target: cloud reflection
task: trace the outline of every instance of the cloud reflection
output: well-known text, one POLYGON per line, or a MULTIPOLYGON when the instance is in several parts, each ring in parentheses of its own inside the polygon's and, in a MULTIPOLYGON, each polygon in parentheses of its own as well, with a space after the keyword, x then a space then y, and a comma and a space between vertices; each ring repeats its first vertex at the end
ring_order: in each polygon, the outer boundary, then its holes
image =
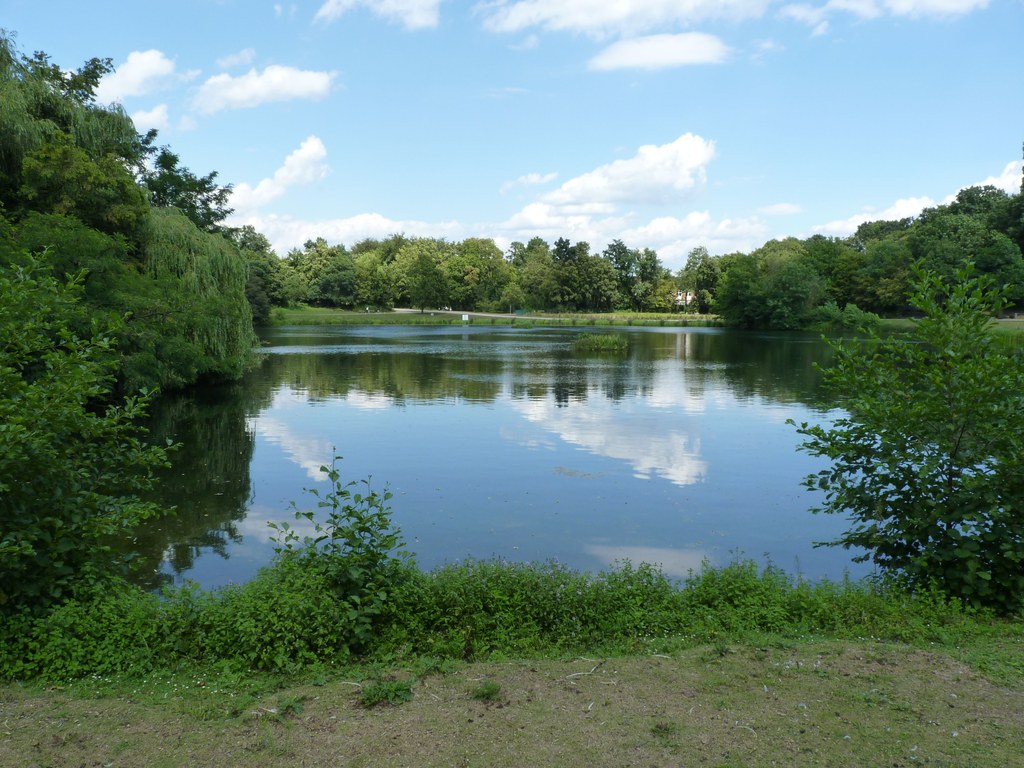
POLYGON ((327 479, 327 474, 321 471, 321 467, 329 463, 333 457, 334 446, 327 440, 300 435, 284 420, 272 417, 265 414, 249 418, 246 429, 256 436, 257 440, 261 438, 280 446, 290 460, 302 468, 313 481, 321 482, 327 479))
POLYGON ((552 396, 544 399, 514 401, 514 406, 529 420, 558 435, 564 441, 600 455, 628 462, 637 478, 648 479, 655 474, 683 487, 700 482, 707 476, 707 464, 701 457, 700 438, 684 429, 672 415, 656 411, 638 413, 616 408, 597 397, 588 398, 584 406, 561 408, 552 396))
POLYGON ((701 569, 704 562, 710 558, 706 550, 696 549, 651 547, 641 546, 616 546, 592 544, 585 544, 584 551, 609 566, 617 562, 628 561, 634 565, 645 563, 659 566, 666 576, 682 578, 701 569))

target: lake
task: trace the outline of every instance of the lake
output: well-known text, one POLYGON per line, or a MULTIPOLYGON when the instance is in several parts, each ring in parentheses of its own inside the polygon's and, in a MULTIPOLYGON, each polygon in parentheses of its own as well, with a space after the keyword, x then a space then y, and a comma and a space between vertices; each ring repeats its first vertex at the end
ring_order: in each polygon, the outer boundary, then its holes
POLYGON ((190 581, 209 587, 247 580, 274 555, 268 521, 293 521, 290 505, 315 508, 307 488, 328 489, 321 467, 338 454, 341 476, 392 490, 393 519, 422 568, 475 557, 525 561, 556 560, 579 570, 598 571, 624 559, 658 563, 671 576, 683 576, 707 562, 721 566, 740 556, 774 564, 811 579, 864 575, 870 566, 852 563, 850 551, 812 546, 841 534, 847 520, 808 512, 821 497, 802 488, 800 479, 823 464, 796 450, 800 438, 786 422, 828 419, 815 405, 823 398, 814 362, 827 362, 828 348, 814 335, 741 332, 715 328, 619 328, 629 341, 628 351, 616 354, 575 353, 571 342, 582 329, 473 326, 285 327, 266 331, 263 363, 238 384, 167 397, 153 408, 151 432, 184 443, 162 478, 160 500, 178 507, 177 515, 150 524, 129 544, 145 558, 144 584, 190 581))

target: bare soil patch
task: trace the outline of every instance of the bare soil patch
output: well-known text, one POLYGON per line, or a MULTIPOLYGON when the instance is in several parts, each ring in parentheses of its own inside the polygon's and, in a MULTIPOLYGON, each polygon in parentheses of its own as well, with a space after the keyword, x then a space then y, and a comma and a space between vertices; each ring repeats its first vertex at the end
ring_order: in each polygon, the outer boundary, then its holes
POLYGON ((946 654, 887 644, 820 642, 787 647, 711 646, 664 656, 470 664, 449 673, 418 678, 411 701, 395 706, 363 707, 358 685, 348 679, 282 689, 232 718, 202 719, 209 713, 188 694, 157 701, 144 691, 137 701, 126 698, 83 698, 58 690, 33 692, 11 685, 0 690, 0 766, 417 766, 916 766, 1004 766, 1018 764, 1024 749, 1024 687, 1019 679, 996 682, 946 654))

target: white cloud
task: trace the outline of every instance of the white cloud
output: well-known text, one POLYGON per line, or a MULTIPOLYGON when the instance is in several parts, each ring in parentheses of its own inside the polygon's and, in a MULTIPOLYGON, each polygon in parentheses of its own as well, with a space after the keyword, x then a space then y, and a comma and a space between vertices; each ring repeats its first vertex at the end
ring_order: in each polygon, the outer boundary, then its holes
POLYGON ((706 178, 706 167, 715 155, 714 143, 692 133, 687 133, 670 143, 658 146, 652 145, 641 146, 633 157, 609 163, 567 181, 558 189, 544 196, 543 201, 558 206, 577 206, 598 203, 647 203, 666 202, 702 184, 706 178))
POLYGON ((627 217, 609 215, 610 209, 568 210, 542 202, 533 202, 491 229, 505 234, 509 240, 527 240, 536 235, 549 241, 562 236, 575 241, 584 240, 596 247, 618 237, 617 232, 630 225, 627 217))
POLYGON ((136 128, 141 134, 151 129, 156 129, 159 131, 165 131, 169 126, 169 114, 167 104, 160 104, 151 110, 140 110, 131 114, 132 120, 136 128))
POLYGON ((145 51, 132 51, 125 61, 112 72, 101 79, 96 90, 97 100, 101 103, 110 103, 122 101, 125 97, 141 96, 163 88, 173 82, 176 64, 159 50, 152 49, 145 51))
POLYGON ((605 0, 518 0, 514 2, 502 2, 483 7, 484 12, 489 14, 485 20, 485 27, 495 32, 516 32, 535 27, 551 30, 582 32, 598 36, 610 33, 628 35, 647 30, 689 24, 710 19, 723 18, 737 20, 761 16, 769 4, 769 0, 635 0, 631 2, 609 2, 605 0))
MULTIPOLYGON (((919 215, 925 209, 938 204, 928 196, 901 198, 884 210, 867 209, 846 219, 833 221, 812 227, 813 233, 842 237, 852 235, 861 224, 873 221, 892 221, 919 215)), ((960 190, 970 187, 991 185, 1010 194, 1017 194, 1021 188, 1021 178, 1024 171, 1024 161, 1010 161, 999 175, 986 178, 973 184, 967 185, 948 195, 940 203, 948 204, 954 201, 960 190)))
POLYGON ((988 7, 989 0, 883 0, 884 7, 891 13, 898 16, 951 16, 962 15, 988 7))
POLYGON ((527 187, 547 184, 555 180, 558 175, 555 171, 547 174, 531 173, 519 177, 512 181, 504 183, 501 187, 501 192, 504 193, 518 187, 527 187))
POLYGON ((1016 194, 1022 191, 1022 174, 1024 174, 1024 161, 1017 160, 1007 164, 1000 175, 996 176, 990 176, 974 185, 970 186, 985 186, 990 185, 1002 190, 1010 194, 1016 194))
POLYGON ((652 247, 670 270, 682 267, 689 250, 702 244, 715 254, 759 247, 769 235, 768 227, 761 217, 716 220, 707 212, 693 212, 643 219, 633 206, 673 204, 705 182, 707 166, 715 155, 714 143, 689 133, 666 145, 640 147, 633 157, 612 162, 569 180, 554 191, 542 195, 502 222, 491 226, 482 235, 510 241, 539 236, 550 241, 559 237, 587 241, 597 250, 618 237, 635 247, 652 247))
POLYGON ((1021 191, 1022 179, 1022 172, 1024 172, 1024 161, 1012 161, 1006 165, 1001 173, 997 176, 989 176, 978 182, 958 188, 956 192, 949 194, 940 203, 946 205, 954 202, 960 191, 971 187, 992 186, 1009 194, 1016 194, 1021 191))
POLYGON ((863 20, 873 20, 885 15, 916 18, 927 17, 948 17, 964 15, 987 7, 989 0, 830 0, 822 5, 812 5, 805 3, 787 4, 780 10, 780 14, 812 27, 812 34, 817 35, 822 34, 828 30, 828 15, 838 12, 844 12, 863 20))
POLYGON ((779 53, 785 50, 785 46, 772 39, 768 39, 757 42, 753 56, 756 58, 760 58, 767 54, 779 53))
POLYGON ((916 216, 923 210, 936 204, 931 198, 925 196, 898 199, 893 205, 881 211, 869 209, 845 219, 833 221, 812 227, 812 233, 840 237, 852 235, 861 224, 872 221, 893 221, 916 216))
POLYGON ((680 218, 672 216, 657 217, 646 224, 625 230, 616 236, 628 243, 637 243, 655 250, 666 267, 675 271, 685 265, 686 257, 693 248, 703 245, 711 254, 721 254, 740 251, 747 252, 760 246, 770 237, 769 230, 763 219, 756 217, 716 220, 706 211, 693 211, 680 218))
POLYGON ((513 50, 532 50, 538 48, 540 44, 540 38, 535 34, 530 34, 520 42, 509 46, 513 50))
POLYGON ((255 58, 255 50, 252 48, 246 48, 236 53, 221 58, 217 60, 217 65, 222 69, 227 69, 238 66, 250 65, 255 58))
POLYGON ((825 7, 827 10, 844 11, 850 13, 862 19, 875 19, 882 15, 883 11, 875 0, 829 0, 825 7))
POLYGON ((365 8, 374 14, 382 17, 389 21, 400 24, 408 29, 434 28, 438 25, 440 0, 327 0, 316 13, 315 20, 329 22, 336 20, 349 11, 359 7, 365 8))
POLYGON ((702 33, 684 33, 680 34, 662 34, 621 40, 606 48, 590 60, 588 67, 592 70, 611 70, 628 68, 654 70, 688 65, 721 63, 728 57, 729 49, 718 37, 702 33))
POLYGON ((296 150, 289 154, 281 167, 277 169, 272 177, 263 179, 254 187, 244 183, 239 184, 232 189, 231 204, 236 210, 245 211, 260 207, 282 196, 291 187, 308 184, 323 178, 328 174, 329 168, 324 161, 327 154, 324 144, 316 135, 310 135, 296 150))
POLYGON ((451 239, 461 239, 467 236, 465 227, 456 221, 442 222, 432 222, 392 219, 377 213, 361 213, 350 217, 322 220, 306 220, 288 216, 252 214, 244 215, 234 214, 229 222, 231 226, 251 225, 269 239, 278 255, 283 255, 293 248, 299 247, 308 240, 323 236, 328 242, 353 244, 367 238, 384 238, 397 232, 419 237, 441 237, 451 239))
POLYGON ((779 12, 781 16, 800 22, 812 27, 822 22, 826 14, 826 6, 812 6, 808 4, 801 3, 785 5, 779 12))
POLYGON ((329 93, 335 73, 318 71, 301 70, 285 66, 273 65, 265 68, 262 72, 252 69, 244 75, 238 77, 222 74, 209 78, 199 89, 193 104, 201 113, 212 114, 222 110, 254 107, 265 103, 301 99, 321 99, 329 93))

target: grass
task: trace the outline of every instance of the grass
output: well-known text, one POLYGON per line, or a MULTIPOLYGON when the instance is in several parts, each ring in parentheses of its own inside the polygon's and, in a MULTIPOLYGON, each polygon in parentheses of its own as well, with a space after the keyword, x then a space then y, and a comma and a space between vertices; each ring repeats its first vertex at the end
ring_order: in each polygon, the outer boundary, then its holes
MULTIPOLYGON (((470 325, 511 325, 517 327, 527 327, 558 325, 573 326, 681 326, 722 326, 717 316, 670 313, 643 313, 621 312, 593 314, 589 313, 533 313, 513 316, 500 313, 467 312, 470 325)), ((462 312, 427 311, 423 313, 411 310, 368 312, 303 306, 292 308, 276 308, 272 310, 271 325, 463 325, 462 312)))
MULTIPOLYGON (((1003 766, 1016 764, 1024 750, 1024 691, 1020 676, 994 678, 962 658, 958 649, 879 642, 765 636, 732 645, 724 657, 710 646, 623 657, 598 656, 463 663, 446 672, 420 675, 409 689, 412 698, 399 706, 367 706, 356 680, 380 670, 340 669, 317 681, 287 680, 242 698, 213 677, 182 676, 174 689, 168 679, 129 686, 128 681, 85 680, 67 687, 8 686, 0 690, 0 765, 232 766, 397 766, 744 766, 777 764, 791 766, 1003 766), (484 678, 502 694, 492 699, 474 695, 484 678), (225 707, 209 703, 218 698, 233 702, 225 707)), ((1021 658, 1020 633, 982 642, 986 655, 1021 658)), ((397 665, 391 670, 397 679, 410 679, 410 670, 397 665)))

